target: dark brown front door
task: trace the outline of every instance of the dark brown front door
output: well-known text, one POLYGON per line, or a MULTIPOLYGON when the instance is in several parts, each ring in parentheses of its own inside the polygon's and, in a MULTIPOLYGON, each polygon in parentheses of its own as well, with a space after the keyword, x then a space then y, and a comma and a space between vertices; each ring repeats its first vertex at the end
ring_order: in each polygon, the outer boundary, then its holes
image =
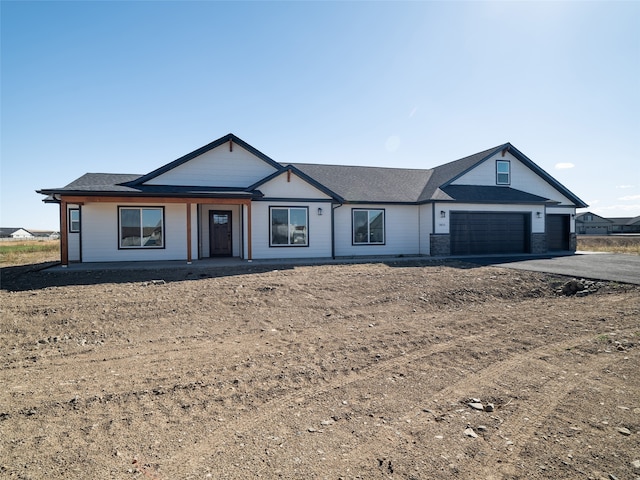
POLYGON ((210 256, 232 256, 232 232, 231 211, 210 211, 209 226, 210 224, 210 256))

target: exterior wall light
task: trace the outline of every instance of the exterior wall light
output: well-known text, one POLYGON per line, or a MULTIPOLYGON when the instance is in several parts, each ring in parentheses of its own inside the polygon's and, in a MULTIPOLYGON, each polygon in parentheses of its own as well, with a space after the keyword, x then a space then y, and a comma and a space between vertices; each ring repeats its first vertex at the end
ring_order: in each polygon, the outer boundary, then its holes
POLYGON ((446 213, 443 209, 440 213, 440 217, 443 218, 445 218, 446 217, 446 213))
POLYGON ((537 218, 541 218, 541 212, 536 212, 536 216, 537 218))
POLYGON ((317 210, 317 215, 321 215, 323 214, 323 210, 320 206, 317 210))

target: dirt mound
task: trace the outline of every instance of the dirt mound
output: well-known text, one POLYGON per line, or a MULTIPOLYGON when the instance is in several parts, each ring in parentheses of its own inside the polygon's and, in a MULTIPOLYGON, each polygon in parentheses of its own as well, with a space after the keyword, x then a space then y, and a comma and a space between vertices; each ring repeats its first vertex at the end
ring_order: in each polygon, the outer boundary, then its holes
POLYGON ((360 264, 270 269, 246 268, 229 271, 176 270, 136 272, 58 273, 35 269, 3 273, 0 309, 0 342, 3 368, 0 374, 0 473, 6 478, 216 478, 400 478, 404 479, 473 478, 634 478, 640 475, 640 322, 640 289, 632 286, 602 282, 582 296, 559 293, 571 278, 461 264, 360 264))

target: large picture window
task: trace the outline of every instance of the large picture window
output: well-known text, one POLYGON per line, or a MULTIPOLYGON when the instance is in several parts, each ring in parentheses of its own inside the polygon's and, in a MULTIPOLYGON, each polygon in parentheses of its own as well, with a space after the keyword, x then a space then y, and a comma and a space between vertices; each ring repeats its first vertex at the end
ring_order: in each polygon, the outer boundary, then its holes
POLYGON ((270 246, 308 246, 308 209, 305 207, 270 207, 270 246))
POLYGON ((353 241, 354 245, 377 245, 385 243, 385 211, 382 209, 352 209, 353 241))
POLYGON ((498 160, 496 163, 496 185, 510 185, 510 161, 498 160))
POLYGON ((164 248, 164 209, 161 207, 119 207, 119 248, 164 248))

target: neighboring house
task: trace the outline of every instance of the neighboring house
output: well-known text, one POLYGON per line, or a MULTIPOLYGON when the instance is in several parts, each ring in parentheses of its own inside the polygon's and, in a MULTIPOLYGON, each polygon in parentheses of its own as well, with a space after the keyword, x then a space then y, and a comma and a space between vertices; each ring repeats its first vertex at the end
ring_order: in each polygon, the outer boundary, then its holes
POLYGON ((576 215, 576 233, 590 235, 603 235, 629 233, 640 233, 640 217, 606 218, 602 217, 590 212, 586 212, 576 215))
POLYGON ((60 238, 59 233, 54 231, 27 230, 20 228, 6 228, 2 227, 4 228, 0 228, 0 238, 11 239, 56 239, 60 238))
POLYGON ((30 231, 36 239, 43 239, 52 240, 60 238, 60 234, 56 231, 42 230, 32 230, 30 231))
POLYGON ((585 212, 577 215, 575 219, 576 225, 576 234, 608 235, 612 231, 613 221, 590 212, 585 212))
POLYGON ((36 237, 31 232, 21 228, 19 228, 10 234, 10 238, 17 239, 31 239, 36 237))
POLYGON ((12 238, 11 235, 15 232, 21 229, 17 228, 9 227, 3 227, 1 228, 0 229, 0 238, 12 238))
POLYGON ((640 216, 629 218, 631 217, 620 218, 609 218, 612 222, 611 233, 640 233, 640 216))
POLYGON ((60 204, 62 264, 72 261, 95 262, 112 261, 187 260, 230 255, 244 259, 291 258, 318 258, 397 255, 430 255, 434 256, 533 253, 576 249, 574 210, 588 206, 509 143, 430 169, 412 169, 310 164, 281 165, 231 133, 145 175, 88 173, 64 187, 38 190, 48 201, 60 204))

